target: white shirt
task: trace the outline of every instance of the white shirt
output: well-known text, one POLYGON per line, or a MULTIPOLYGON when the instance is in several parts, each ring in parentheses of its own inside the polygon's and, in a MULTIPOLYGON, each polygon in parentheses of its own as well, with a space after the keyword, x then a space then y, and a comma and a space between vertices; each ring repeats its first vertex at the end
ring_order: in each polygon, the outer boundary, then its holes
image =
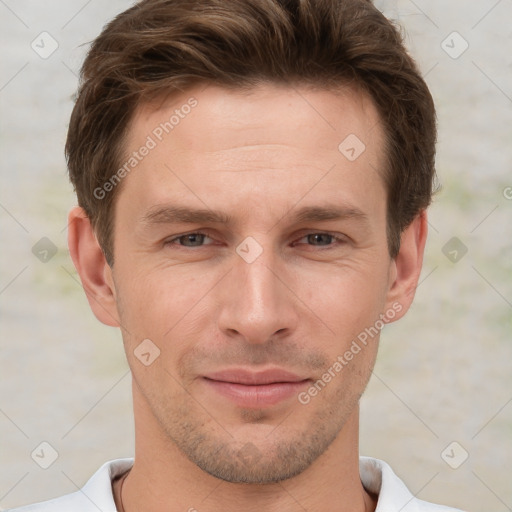
MULTIPOLYGON (((134 459, 130 458, 111 460, 102 465, 87 482, 81 490, 55 499, 6 511, 12 512, 117 512, 113 496, 112 480, 132 467, 134 459)), ((378 494, 378 503, 375 512, 463 512, 455 509, 425 502, 414 497, 408 490, 403 482, 397 477, 388 464, 378 459, 367 457, 360 457, 360 476, 364 487, 370 492, 378 494)))

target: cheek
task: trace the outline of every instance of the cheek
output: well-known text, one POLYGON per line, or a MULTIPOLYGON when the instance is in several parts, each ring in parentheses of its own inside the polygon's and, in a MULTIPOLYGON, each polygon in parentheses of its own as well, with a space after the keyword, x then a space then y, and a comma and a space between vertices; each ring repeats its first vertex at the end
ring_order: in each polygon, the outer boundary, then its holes
POLYGON ((188 278, 175 269, 170 269, 166 272, 149 272, 137 275, 132 272, 131 276, 123 281, 123 285, 118 296, 119 311, 123 328, 123 339, 127 356, 134 378, 143 394, 148 398, 154 391, 159 390, 153 398, 165 391, 168 397, 173 399, 180 395, 180 386, 175 385, 179 377, 175 363, 191 348, 186 340, 198 339, 198 334, 189 332, 191 327, 198 331, 197 322, 190 322, 190 318, 195 318, 200 310, 198 301, 204 294, 198 287, 202 286, 199 278, 188 278))
POLYGON ((373 269, 350 267, 337 268, 330 271, 301 276, 299 297, 303 297, 303 302, 328 326, 333 330, 337 338, 347 341, 375 323, 384 307, 387 289, 387 278, 383 269, 377 269, 376 264, 373 269))
POLYGON ((167 343, 167 339, 172 337, 174 332, 182 332, 188 325, 187 318, 196 316, 201 307, 201 301, 215 283, 215 276, 208 277, 208 274, 199 272, 184 272, 177 266, 164 269, 156 268, 148 272, 141 272, 135 275, 131 269, 132 275, 128 272, 118 296, 121 319, 123 324, 133 337, 152 338, 167 343))

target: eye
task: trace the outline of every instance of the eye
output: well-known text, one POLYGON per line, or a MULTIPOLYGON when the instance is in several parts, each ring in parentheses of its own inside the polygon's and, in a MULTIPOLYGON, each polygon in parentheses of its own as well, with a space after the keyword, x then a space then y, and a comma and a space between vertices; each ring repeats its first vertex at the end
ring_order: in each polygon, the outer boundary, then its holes
POLYGON ((202 232, 192 232, 194 233, 189 233, 178 236, 166 241, 164 245, 176 245, 184 247, 202 247, 205 238, 211 238, 208 235, 202 232), (178 241, 181 243, 174 243, 178 241))
MULTIPOLYGON (((165 241, 165 246, 172 245, 187 248, 201 247, 207 245, 212 245, 211 243, 207 244, 204 243, 206 239, 212 240, 206 233, 198 231, 177 236, 165 241)), ((328 247, 336 245, 332 242, 336 242, 338 245, 347 242, 344 237, 324 232, 316 232, 307 234, 294 243, 294 245, 301 242, 302 240, 306 240, 306 245, 311 245, 314 247, 328 247)))
POLYGON ((312 244, 313 246, 320 247, 326 246, 328 247, 333 245, 333 241, 339 244, 345 243, 346 239, 343 237, 328 233, 324 232, 317 232, 315 233, 310 233, 298 240, 300 241, 306 239, 308 244, 312 244))

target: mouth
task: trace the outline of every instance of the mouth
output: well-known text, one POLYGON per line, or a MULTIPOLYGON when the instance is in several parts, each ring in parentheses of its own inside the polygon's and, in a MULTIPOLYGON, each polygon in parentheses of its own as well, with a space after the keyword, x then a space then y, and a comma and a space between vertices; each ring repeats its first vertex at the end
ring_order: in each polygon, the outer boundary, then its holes
POLYGON ((274 369, 258 372, 250 371, 243 369, 233 369, 209 374, 203 377, 205 384, 215 393, 224 397, 239 406, 249 408, 259 408, 271 406, 297 395, 312 380, 281 369, 274 369))

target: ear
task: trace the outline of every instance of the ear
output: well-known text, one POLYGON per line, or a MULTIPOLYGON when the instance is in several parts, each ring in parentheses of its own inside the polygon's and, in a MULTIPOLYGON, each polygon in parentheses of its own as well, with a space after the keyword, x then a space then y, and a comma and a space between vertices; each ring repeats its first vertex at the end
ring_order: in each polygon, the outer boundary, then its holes
POLYGON ((120 326, 117 308, 114 283, 111 269, 107 262, 95 235, 90 221, 84 209, 78 206, 73 208, 68 215, 68 243, 69 251, 75 267, 78 272, 91 309, 98 320, 107 325, 115 327, 120 326))
POLYGON ((408 310, 413 300, 422 268, 423 258, 428 229, 427 226, 427 212, 424 210, 419 213, 408 227, 402 232, 400 249, 398 254, 391 264, 390 273, 390 286, 387 297, 387 307, 392 309, 397 313, 393 317, 393 322, 404 316, 408 310))

